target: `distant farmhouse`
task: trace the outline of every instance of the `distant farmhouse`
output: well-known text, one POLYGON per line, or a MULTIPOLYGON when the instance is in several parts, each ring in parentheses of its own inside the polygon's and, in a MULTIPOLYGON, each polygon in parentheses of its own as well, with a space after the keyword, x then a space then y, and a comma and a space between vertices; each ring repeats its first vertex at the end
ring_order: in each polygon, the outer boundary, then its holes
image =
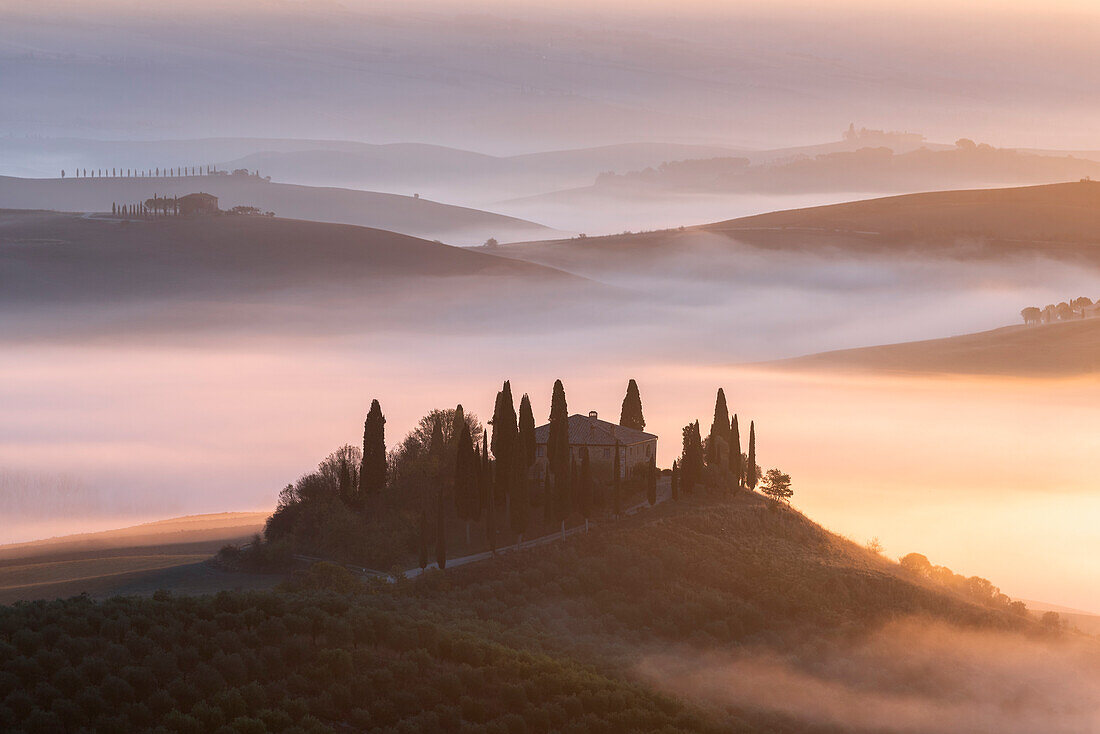
POLYGON ((180 214, 184 216, 217 214, 219 210, 217 197, 207 193, 200 192, 186 195, 178 198, 180 214))
MULTIPOLYGON (((612 477, 614 452, 618 446, 620 462, 620 472, 623 478, 628 478, 640 467, 649 467, 657 449, 657 436, 643 431, 625 427, 599 419, 597 411, 592 411, 587 415, 575 414, 568 417, 569 444, 574 459, 579 465, 583 448, 588 447, 590 461, 593 467, 593 476, 606 471, 608 478, 612 477)), ((536 453, 536 479, 540 482, 545 481, 548 470, 547 446, 551 427, 547 424, 535 429, 536 453)))

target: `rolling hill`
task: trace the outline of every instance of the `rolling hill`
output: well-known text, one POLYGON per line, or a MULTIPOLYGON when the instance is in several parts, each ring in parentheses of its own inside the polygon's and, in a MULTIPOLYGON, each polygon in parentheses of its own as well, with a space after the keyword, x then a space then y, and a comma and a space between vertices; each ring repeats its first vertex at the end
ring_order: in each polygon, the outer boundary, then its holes
POLYGON ((366 226, 457 244, 480 244, 492 236, 500 240, 527 238, 549 234, 552 230, 532 222, 474 209, 448 205, 410 196, 328 187, 314 187, 275 183, 254 176, 232 175, 207 176, 35 179, 0 177, 0 208, 87 212, 111 211, 112 203, 127 204, 142 202, 154 196, 178 196, 201 191, 219 196, 219 206, 225 210, 238 205, 254 206, 287 218, 366 226))
POLYGON ((179 589, 199 593, 240 586, 249 580, 245 577, 227 577, 206 566, 205 562, 225 544, 243 542, 262 529, 266 513, 237 512, 175 518, 109 531, 74 535, 0 546, 0 603, 74 596, 85 592, 97 597, 105 597, 126 591, 130 592, 144 584, 153 584, 155 588, 171 583, 179 589))
MULTIPOLYGON (((1048 712, 1048 691, 1025 685, 1035 654, 1043 654, 1047 678, 1073 677, 1097 652, 1042 627, 991 595, 962 596, 822 529, 795 511, 771 506, 756 494, 699 492, 562 543, 503 556, 459 569, 427 573, 413 581, 363 584, 338 567, 321 563, 277 592, 224 593, 215 597, 181 598, 167 589, 148 599, 69 600, 0 610, 4 628, 21 630, 0 652, 0 681, 12 687, 37 670, 25 657, 59 654, 62 660, 28 698, 7 697, 0 714, 16 726, 38 708, 69 711, 62 702, 90 675, 104 680, 71 715, 97 726, 168 720, 175 726, 257 717, 273 727, 324 731, 385 725, 416 730, 441 728, 443 722, 504 731, 826 732, 862 729, 891 731, 891 700, 902 699, 913 731, 956 732, 942 715, 981 706, 986 718, 1028 722, 1048 712), (835 702, 855 698, 873 704, 858 715, 835 702), (97 695, 125 698, 121 709, 92 705, 97 695), (110 643, 124 609, 127 646, 110 643), (74 638, 83 644, 70 672, 65 653, 74 638), (976 646, 991 671, 963 659, 976 646), (813 702, 805 693, 824 687, 832 693, 813 702), (172 634, 147 634, 152 618, 172 634), (48 635, 51 623, 67 631, 59 638, 48 635)), ((1058 722, 1088 709, 1068 693, 1059 697, 1058 722)))
POLYGON ((9 211, 0 214, 0 302, 6 306, 0 329, 12 335, 43 336, 67 329, 117 327, 136 332, 150 329, 227 326, 244 320, 258 327, 300 324, 314 329, 349 328, 360 330, 396 323, 442 326, 439 311, 482 304, 473 286, 480 278, 497 283, 499 298, 522 302, 538 288, 580 288, 591 294, 599 287, 560 271, 378 229, 268 217, 228 216, 122 221, 51 212, 9 211))
POLYGON ((1026 253, 1094 262, 1100 258, 1100 181, 1084 181, 1028 187, 931 192, 855 201, 847 203, 772 212, 686 228, 583 238, 514 243, 502 249, 502 254, 588 274, 594 272, 585 267, 606 260, 609 266, 630 254, 639 268, 647 258, 660 257, 704 243, 708 248, 739 244, 774 250, 826 253, 910 253, 963 258, 978 257, 994 258, 1026 253))
POLYGON ((814 370, 853 370, 898 373, 925 373, 1027 377, 1068 377, 1100 373, 1100 319, 1092 318, 1032 326, 1010 326, 989 331, 937 339, 826 352, 770 363, 783 368, 814 370))

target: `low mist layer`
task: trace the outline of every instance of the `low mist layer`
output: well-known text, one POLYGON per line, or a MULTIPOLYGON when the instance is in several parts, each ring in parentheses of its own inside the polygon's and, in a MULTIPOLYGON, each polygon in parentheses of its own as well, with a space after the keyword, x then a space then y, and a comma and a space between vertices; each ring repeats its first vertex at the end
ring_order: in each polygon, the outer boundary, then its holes
POLYGON ((650 656, 639 665, 641 676, 678 695, 742 709, 763 709, 847 731, 867 731, 903 734, 975 734, 982 732, 1029 734, 1039 731, 1064 734, 1095 730, 1100 724, 1095 702, 1100 695, 1100 646, 1090 639, 1027 639, 1016 633, 968 630, 907 619, 849 643, 836 643, 790 655, 746 652, 742 655, 678 653, 650 656))

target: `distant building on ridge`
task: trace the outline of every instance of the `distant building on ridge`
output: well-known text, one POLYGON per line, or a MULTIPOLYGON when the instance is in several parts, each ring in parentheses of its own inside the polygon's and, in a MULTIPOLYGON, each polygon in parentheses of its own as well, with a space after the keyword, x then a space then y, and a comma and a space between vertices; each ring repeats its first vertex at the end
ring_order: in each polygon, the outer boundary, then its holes
POLYGON ((211 194, 199 192, 186 195, 178 199, 180 214, 184 216, 193 215, 202 215, 217 214, 219 210, 217 197, 211 194))
MULTIPOLYGON (((582 447, 587 446, 594 473, 605 471, 610 479, 613 469, 613 452, 618 441, 620 457, 620 468, 623 478, 630 477, 638 467, 648 467, 656 454, 658 437, 652 434, 600 420, 596 411, 592 411, 587 415, 575 414, 568 417, 568 431, 570 448, 574 461, 580 464, 582 447)), ((548 471, 547 444, 549 439, 550 426, 546 424, 535 429, 536 453, 535 473, 538 481, 544 481, 548 471)))

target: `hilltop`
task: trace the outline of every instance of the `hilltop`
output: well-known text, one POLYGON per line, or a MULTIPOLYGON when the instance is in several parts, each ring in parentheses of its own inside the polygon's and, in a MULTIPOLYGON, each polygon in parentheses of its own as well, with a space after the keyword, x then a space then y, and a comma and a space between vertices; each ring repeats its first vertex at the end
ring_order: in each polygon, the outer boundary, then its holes
POLYGON ((1018 377, 1067 377, 1100 373, 1100 319, 1086 319, 1031 326, 1017 325, 976 333, 937 339, 833 351, 773 362, 773 366, 796 369, 848 369, 865 371, 1013 376, 1018 377))
POLYGON ((223 211, 238 205, 254 206, 286 218, 359 225, 458 244, 480 244, 492 236, 499 240, 528 238, 550 234, 553 230, 533 222, 471 208, 449 205, 411 196, 329 187, 315 187, 271 182, 253 175, 210 175, 206 176, 36 179, 0 177, 0 208, 87 212, 111 211, 113 203, 137 203, 156 196, 174 197, 202 191, 217 196, 223 211))

